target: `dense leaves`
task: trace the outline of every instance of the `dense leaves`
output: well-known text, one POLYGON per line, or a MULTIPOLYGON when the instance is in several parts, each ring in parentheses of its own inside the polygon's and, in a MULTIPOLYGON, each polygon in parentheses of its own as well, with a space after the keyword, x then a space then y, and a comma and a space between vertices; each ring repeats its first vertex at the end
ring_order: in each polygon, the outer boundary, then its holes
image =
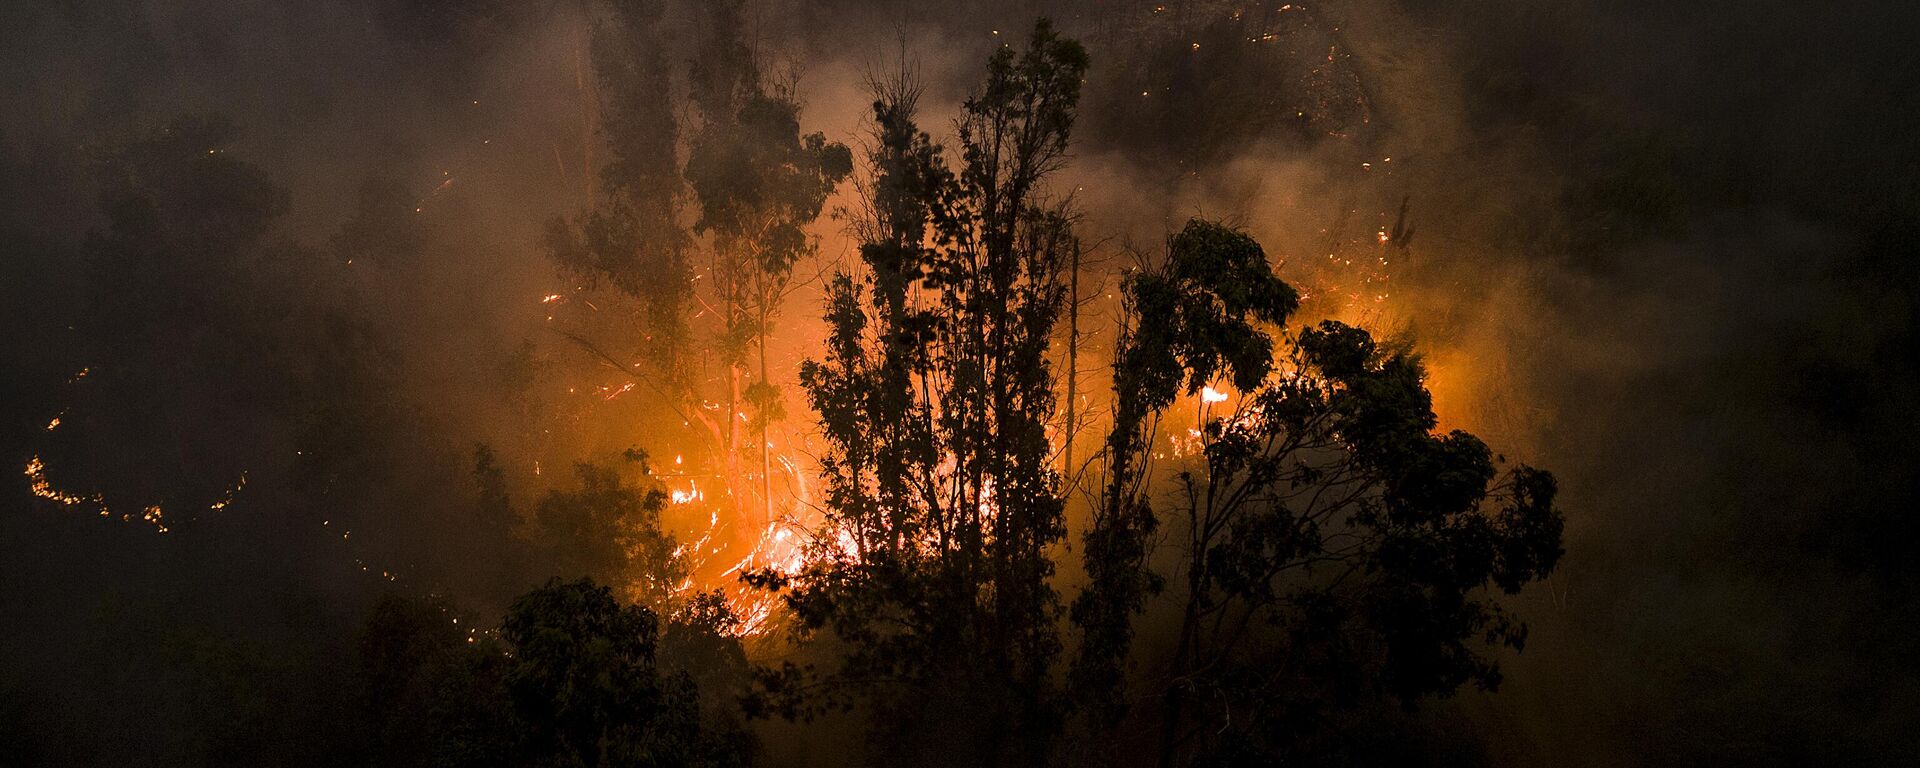
POLYGON ((1128 615, 1141 609, 1144 598, 1162 588, 1160 577, 1144 568, 1149 540, 1159 523, 1144 492, 1146 460, 1153 433, 1148 417, 1167 408, 1182 391, 1191 396, 1224 373, 1243 389, 1256 386, 1271 372, 1272 339, 1254 323, 1281 324, 1298 305, 1298 294, 1272 274, 1263 251, 1249 236, 1213 222, 1193 221, 1169 241, 1167 259, 1161 271, 1131 274, 1124 287, 1133 322, 1114 367, 1115 417, 1107 443, 1107 485, 1086 538, 1083 560, 1091 582, 1074 603, 1072 616, 1084 635, 1074 670, 1075 685, 1101 720, 1109 724, 1120 715, 1118 699, 1122 668, 1133 637, 1128 615))
POLYGON ((618 602, 610 590, 590 581, 552 582, 517 599, 497 633, 460 628, 459 613, 442 603, 388 599, 377 607, 362 636, 361 652, 368 702, 383 736, 379 764, 460 766, 523 765, 564 767, 743 766, 750 756, 750 741, 725 718, 704 712, 693 677, 661 665, 663 624, 651 610, 618 602))
MULTIPOLYGON (((675 539, 660 528, 660 515, 668 496, 656 481, 636 483, 623 478, 619 468, 582 462, 574 468, 580 484, 577 489, 548 491, 534 510, 535 537, 550 560, 550 566, 559 573, 589 577, 604 583, 633 583, 631 598, 656 607, 663 606, 667 593, 685 577, 684 568, 675 555, 675 539)), ((626 459, 643 477, 647 472, 643 454, 631 450, 626 459)))
POLYGON ((1501 472, 1486 445, 1463 431, 1439 435, 1418 358, 1377 344, 1366 331, 1331 321, 1300 330, 1277 361, 1268 332, 1296 306, 1295 294, 1273 276, 1252 239, 1216 224, 1193 222, 1171 241, 1163 264, 1125 283, 1132 325, 1116 364, 1117 419, 1108 444, 1109 484, 1084 551, 1091 584, 1074 606, 1084 638, 1075 674, 1101 727, 1124 721, 1121 664, 1128 658, 1131 620, 1160 582, 1146 550, 1153 533, 1166 523, 1179 542, 1180 620, 1172 654, 1146 682, 1155 690, 1160 764, 1265 764, 1277 759, 1332 760, 1341 742, 1327 738, 1327 717, 1383 696, 1408 704, 1470 684, 1491 688, 1500 682, 1496 664, 1473 649, 1482 642, 1520 647, 1526 631, 1485 595, 1492 588, 1511 593, 1550 572, 1561 552, 1561 522, 1552 475, 1522 465, 1501 472), (1173 469, 1178 492, 1170 515, 1155 515, 1142 488, 1152 420, 1183 389, 1189 396, 1215 384, 1240 391, 1235 405, 1199 425, 1199 455, 1173 469))

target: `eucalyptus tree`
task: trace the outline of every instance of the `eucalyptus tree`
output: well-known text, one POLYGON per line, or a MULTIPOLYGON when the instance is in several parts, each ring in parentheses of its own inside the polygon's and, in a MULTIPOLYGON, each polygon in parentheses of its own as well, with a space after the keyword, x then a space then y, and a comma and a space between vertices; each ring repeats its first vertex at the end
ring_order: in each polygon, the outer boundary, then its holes
POLYGON ((609 0, 595 25, 592 46, 600 136, 610 153, 594 205, 570 220, 556 218, 548 227, 548 250, 562 269, 593 282, 605 282, 640 305, 640 321, 614 343, 575 338, 603 361, 646 385, 685 421, 700 424, 712 445, 729 493, 746 489, 743 455, 760 457, 763 503, 771 516, 771 457, 767 449, 767 424, 780 418, 778 392, 768 360, 768 337, 782 301, 792 285, 795 265, 812 258, 818 247, 806 230, 822 213, 826 199, 851 170, 851 152, 818 133, 801 134, 799 101, 793 84, 769 82, 747 42, 741 1, 701 4, 697 11, 705 30, 683 75, 669 62, 663 23, 667 4, 654 0, 609 0), (614 353, 637 345, 646 363, 636 365, 614 353), (682 126, 682 111, 692 113, 691 126, 682 126), (760 438, 749 450, 748 429, 760 438), (710 365, 724 372, 710 377, 710 365))
POLYGON ((1130 320, 1115 363, 1116 417, 1107 444, 1108 483, 1082 551, 1091 582, 1072 607, 1082 638, 1073 677, 1099 728, 1121 727, 1128 716, 1121 693, 1128 659, 1144 662, 1147 731, 1157 734, 1159 764, 1271 764, 1272 760, 1326 759, 1325 727, 1329 714, 1386 698, 1407 705, 1471 684, 1490 689, 1500 683, 1499 666, 1476 646, 1522 646, 1526 628, 1494 600, 1548 575, 1561 555, 1562 520, 1552 474, 1523 465, 1506 466, 1479 438, 1458 430, 1439 435, 1423 367, 1409 351, 1379 344, 1364 330, 1328 320, 1274 339, 1298 303, 1294 291, 1272 274, 1262 249, 1247 235, 1215 223, 1194 221, 1173 237, 1159 267, 1132 275, 1123 286, 1130 320), (1183 393, 1226 410, 1203 418, 1193 459, 1171 467, 1172 495, 1156 510, 1146 467, 1156 419, 1183 393), (1142 660, 1132 650, 1133 617, 1164 585, 1149 552, 1160 530, 1175 543, 1177 590, 1167 597, 1177 614, 1170 656, 1142 660))
POLYGON ((693 99, 704 117, 704 126, 696 137, 684 172, 698 202, 694 232, 711 237, 712 271, 721 319, 717 345, 727 372, 727 426, 723 438, 731 465, 740 459, 743 442, 738 414, 745 405, 753 407, 752 426, 758 438, 752 452, 760 457, 763 512, 771 522, 773 494, 769 424, 783 416, 769 361, 768 343, 772 324, 792 284, 796 265, 816 255, 817 242, 805 229, 820 216, 828 196, 851 173, 851 153, 843 144, 827 141, 822 133, 800 134, 800 105, 792 83, 769 83, 751 49, 740 41, 742 3, 738 0, 709 3, 707 25, 713 32, 693 70, 693 99))
POLYGON ((784 589, 802 635, 832 634, 847 648, 837 667, 818 674, 791 665, 766 679, 770 703, 801 704, 788 694, 821 689, 829 702, 863 701, 872 707, 884 755, 946 764, 1033 764, 1045 761, 1060 704, 1049 676, 1060 649, 1050 547, 1064 536, 1063 508, 1047 428, 1058 395, 1048 349, 1065 300, 1064 268, 1073 246, 1066 218, 1048 198, 1044 184, 1064 162, 1087 58, 1083 49, 1041 21, 1024 52, 1002 47, 988 59, 986 80, 967 102, 957 126, 958 168, 914 121, 919 92, 905 77, 877 87, 867 216, 860 227, 863 276, 838 275, 828 293, 829 338, 824 359, 807 362, 801 374, 826 439, 827 523, 806 567, 795 574, 761 573, 761 584, 784 589))

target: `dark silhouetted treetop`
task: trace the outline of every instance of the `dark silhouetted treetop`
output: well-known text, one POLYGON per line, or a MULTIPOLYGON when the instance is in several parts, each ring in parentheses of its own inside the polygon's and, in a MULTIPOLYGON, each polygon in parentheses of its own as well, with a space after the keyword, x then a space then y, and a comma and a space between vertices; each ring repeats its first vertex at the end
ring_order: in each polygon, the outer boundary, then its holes
POLYGON ((742 766, 750 753, 743 734, 703 730, 697 689, 686 673, 664 673, 655 663, 661 626, 652 611, 619 603, 610 590, 586 580, 570 583, 555 581, 518 599, 502 625, 501 636, 513 650, 505 685, 519 719, 525 724, 524 754, 538 765, 583 766, 742 766))
POLYGON ((1083 560, 1091 581, 1072 606, 1072 617, 1083 633, 1073 673, 1077 692, 1099 720, 1111 723, 1121 715, 1119 696, 1123 664, 1133 641, 1130 616, 1162 585, 1160 577, 1145 568, 1150 540, 1159 525, 1144 490, 1152 431, 1148 417, 1169 407, 1181 392, 1191 396, 1224 374, 1241 389, 1254 389, 1271 373, 1273 340, 1261 327, 1281 326, 1298 305, 1298 294, 1272 273, 1262 248, 1248 235, 1217 223, 1193 220, 1169 240, 1161 268, 1130 274, 1122 284, 1130 321, 1114 366, 1115 417, 1106 445, 1106 486, 1084 543, 1083 560))
POLYGON ((826 358, 805 363, 801 375, 826 437, 827 521, 799 574, 759 573, 761 585, 784 589, 801 637, 831 632, 846 648, 836 667, 810 683, 798 667, 766 675, 766 703, 803 709, 791 693, 820 690, 831 704, 863 699, 874 707, 876 757, 943 764, 1038 764, 1047 761, 1059 705, 1050 672, 1060 647, 1049 549, 1063 534, 1062 500, 1046 431, 1056 399, 1048 349, 1063 303, 1062 267, 1072 236, 1066 215, 1047 201, 1043 183, 1064 159, 1087 55, 1042 20, 1024 52, 1006 48, 991 54, 985 82, 966 103, 958 132, 961 166, 956 174, 913 119, 918 90, 906 77, 878 84, 866 216, 856 225, 867 270, 860 279, 841 274, 828 288, 826 358))
POLYGON ((1157 719, 1161 764, 1326 759, 1325 717, 1383 696, 1407 705, 1472 684, 1491 689, 1499 683, 1498 666, 1478 645, 1521 646, 1526 631, 1488 596, 1491 590, 1512 593, 1548 574, 1561 556, 1561 523, 1552 475, 1523 465, 1501 470, 1485 443, 1462 431, 1440 434, 1419 360, 1406 351, 1377 344, 1367 331, 1328 320, 1299 331, 1276 359, 1272 334, 1298 303, 1293 291, 1275 278, 1251 238, 1216 224, 1194 221, 1171 240, 1163 263, 1124 282, 1129 320, 1116 365, 1116 422, 1108 443, 1109 483, 1083 551, 1091 583, 1073 607, 1083 640, 1073 677, 1099 729, 1139 716, 1157 719), (1122 666, 1130 656, 1133 619, 1160 584, 1148 546, 1162 528, 1178 543, 1181 617, 1171 655, 1148 680, 1158 700, 1140 713, 1121 706, 1122 666), (1190 395, 1205 386, 1232 387, 1239 396, 1203 400, 1198 453, 1169 467, 1177 489, 1167 514, 1155 512, 1146 491, 1153 425, 1182 389, 1190 395))

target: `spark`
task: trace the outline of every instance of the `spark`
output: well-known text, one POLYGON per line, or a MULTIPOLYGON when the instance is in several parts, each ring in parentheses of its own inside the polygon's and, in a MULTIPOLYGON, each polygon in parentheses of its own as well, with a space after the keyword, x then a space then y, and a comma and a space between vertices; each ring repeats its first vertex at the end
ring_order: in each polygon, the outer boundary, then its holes
POLYGON ((225 491, 224 495, 209 506, 210 511, 221 511, 229 507, 233 502, 235 495, 245 488, 247 483, 247 472, 242 472, 236 484, 225 491))
POLYGON ((414 209, 416 213, 422 212, 425 204, 428 200, 438 195, 451 187, 454 183, 455 179, 450 176, 450 172, 443 171, 443 176, 447 176, 439 185, 416 201, 414 209))

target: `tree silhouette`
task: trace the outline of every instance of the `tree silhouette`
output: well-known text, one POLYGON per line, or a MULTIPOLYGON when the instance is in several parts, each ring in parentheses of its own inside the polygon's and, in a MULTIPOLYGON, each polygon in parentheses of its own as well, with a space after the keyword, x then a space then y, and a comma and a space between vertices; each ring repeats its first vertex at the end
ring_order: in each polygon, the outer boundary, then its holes
POLYGON ((1108 486, 1083 553, 1093 582, 1073 607, 1084 637, 1075 673, 1105 727, 1122 722, 1120 665, 1129 657, 1130 618, 1159 585, 1146 554, 1155 527, 1168 523, 1179 546, 1182 589, 1173 596, 1180 613, 1172 656, 1152 665, 1160 764, 1269 764, 1276 760, 1324 759, 1325 716, 1384 695, 1409 706, 1424 696, 1450 693, 1463 685, 1498 686, 1498 666, 1472 649, 1479 642, 1520 647, 1526 630, 1485 595, 1490 588, 1511 594, 1551 571, 1561 552, 1561 522, 1552 475, 1523 465, 1500 471, 1485 444, 1463 431, 1439 435, 1419 360, 1405 351, 1381 347, 1363 330, 1327 320, 1287 338, 1286 357, 1276 361, 1268 329, 1281 324, 1297 303, 1294 292, 1272 275, 1258 243, 1231 228, 1196 220, 1173 238, 1159 268, 1131 276, 1124 286, 1130 319, 1115 368, 1117 418, 1108 443, 1108 486), (1209 388, 1225 379, 1240 393, 1229 413, 1203 417, 1194 461, 1173 471, 1177 491, 1170 514, 1158 518, 1144 491, 1151 421, 1183 392, 1201 397, 1202 408, 1232 399, 1209 388))
POLYGON ((747 755, 745 738, 737 733, 703 731, 698 695, 691 678, 684 673, 663 674, 655 660, 660 628, 656 616, 643 607, 621 605, 608 589, 586 580, 572 583, 553 582, 518 599, 503 624, 501 635, 514 651, 504 684, 518 717, 526 726, 525 753, 539 765, 582 766, 719 766, 743 764, 747 755))
MULTIPOLYGON (((575 465, 578 488, 548 491, 535 506, 532 517, 536 530, 535 537, 553 572, 592 579, 602 584, 621 585, 624 598, 660 611, 669 610, 670 597, 687 576, 673 536, 661 528, 660 514, 666 505, 667 495, 659 483, 648 478, 636 483, 622 477, 621 468, 584 462, 575 465)), ((648 472, 643 453, 631 449, 626 456, 629 467, 645 477, 648 472)))
POLYGON ((609 589, 585 579, 568 583, 557 579, 517 598, 497 632, 461 627, 459 612, 443 601, 387 598, 377 606, 361 635, 360 652, 365 700, 379 737, 372 761, 381 765, 628 767, 746 765, 751 755, 752 741, 727 718, 705 710, 692 674, 665 666, 659 658, 664 639, 675 633, 646 608, 620 603, 609 589))
POLYGON ((1074 602, 1071 616, 1084 632, 1072 675, 1078 693, 1103 725, 1111 726, 1120 715, 1119 688, 1133 633, 1128 615, 1141 609, 1145 598, 1161 589, 1163 579, 1145 567, 1151 538, 1159 524, 1147 496, 1148 460, 1155 424, 1149 420, 1170 406, 1183 389, 1191 395, 1223 373, 1243 388, 1254 388, 1270 372, 1272 340, 1251 323, 1281 324, 1298 305, 1297 293, 1270 273, 1263 251, 1247 237, 1217 225, 1195 222, 1170 240, 1168 260, 1160 271, 1134 275, 1124 284, 1131 320, 1114 366, 1115 415, 1106 446, 1106 485, 1085 540, 1083 559, 1091 583, 1074 602))
MULTIPOLYGON (((829 696, 865 696, 874 709, 886 755, 943 764, 1033 764, 1045 761, 1057 716, 1049 671, 1059 649, 1049 547, 1064 534, 1059 484, 1045 430, 1054 408, 1054 378, 1046 352, 1065 297, 1061 270, 1071 248, 1066 217, 1047 206, 1042 185, 1064 158, 1086 60, 1083 49, 1041 21, 1023 53, 1004 47, 989 58, 985 83, 967 102, 958 128, 961 168, 949 171, 939 149, 913 123, 918 92, 905 78, 878 86, 868 218, 862 227, 863 282, 842 274, 830 286, 827 318, 832 327, 825 360, 807 362, 801 375, 831 447, 824 461, 829 495, 826 527, 807 567, 796 575, 761 574, 761 584, 784 589, 803 633, 830 632, 848 646, 840 666, 819 680, 829 696)), ((789 668, 767 680, 774 701, 801 685, 802 669, 789 668)))

